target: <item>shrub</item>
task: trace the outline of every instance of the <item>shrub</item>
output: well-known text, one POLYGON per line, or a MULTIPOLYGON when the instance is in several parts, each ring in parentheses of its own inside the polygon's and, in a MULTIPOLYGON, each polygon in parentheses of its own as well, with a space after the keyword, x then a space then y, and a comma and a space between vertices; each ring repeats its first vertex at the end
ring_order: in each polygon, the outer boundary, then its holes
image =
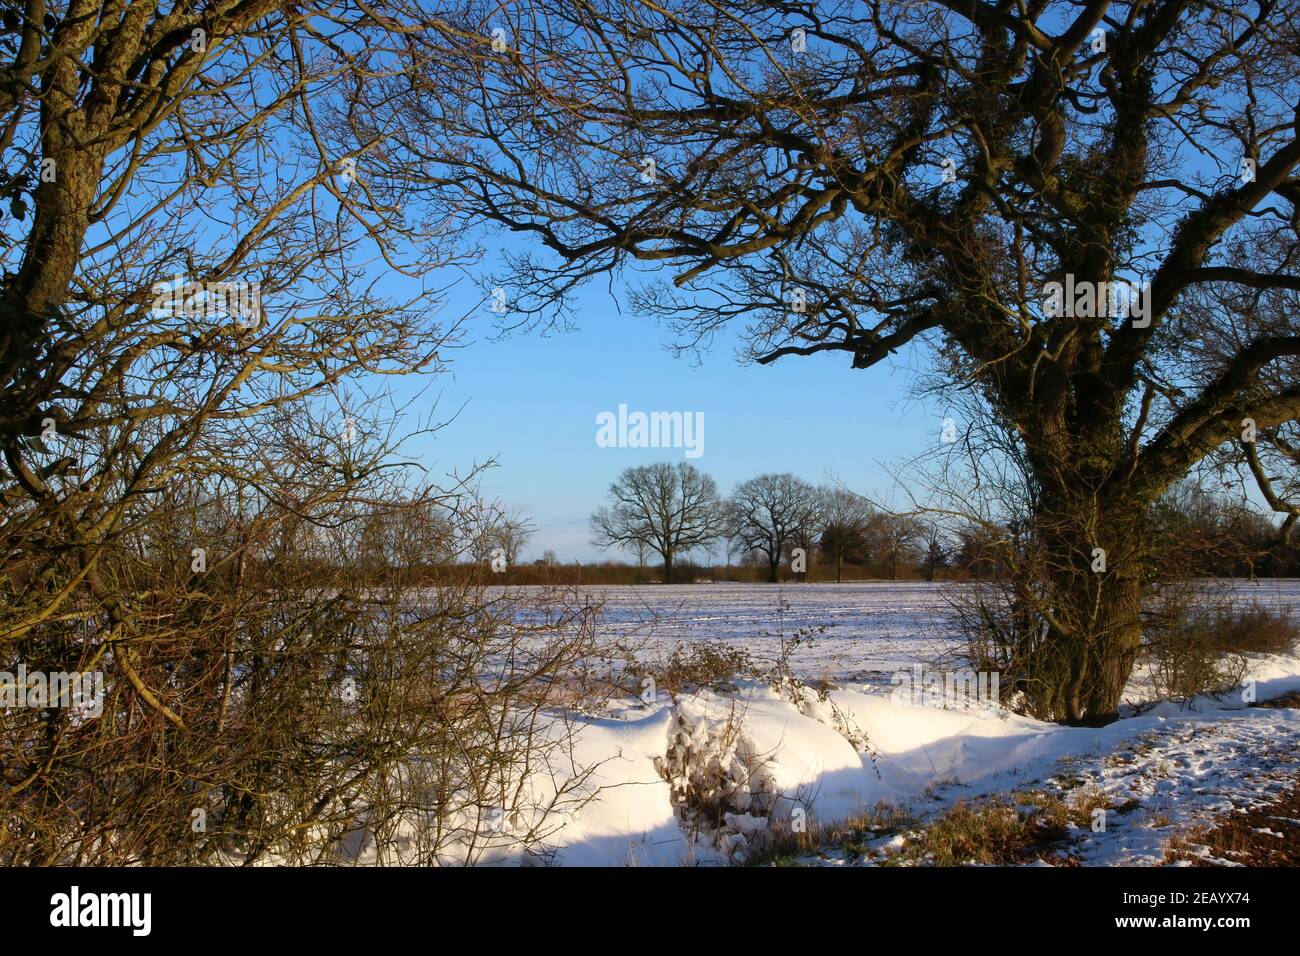
POLYGON ((743 734, 743 719, 732 709, 731 713, 712 715, 682 706, 676 713, 666 756, 654 758, 657 772, 670 786, 670 798, 681 827, 694 843, 701 839, 736 862, 746 859, 754 845, 761 844, 778 796, 766 755, 758 753, 752 741, 743 734))
POLYGON ((707 689, 720 692, 734 690, 737 681, 755 676, 758 668, 747 650, 721 642, 711 641, 679 645, 672 650, 667 659, 655 662, 633 661, 628 664, 627 673, 642 687, 646 678, 653 679, 656 687, 674 695, 694 689, 707 689))
POLYGON ((1221 694, 1240 684, 1249 666, 1243 652, 1258 646, 1265 636, 1258 622, 1264 619, 1259 614, 1241 615, 1236 612, 1230 602, 1216 606, 1208 602, 1204 590, 1186 585, 1176 585, 1160 589, 1145 616, 1143 656, 1147 664, 1153 690, 1159 699, 1179 700, 1186 706, 1195 696, 1221 694))
POLYGON ((1255 653, 1290 653, 1300 645, 1300 624, 1296 623, 1289 608, 1272 608, 1256 603, 1239 610, 1230 606, 1214 613, 1214 632, 1219 649, 1228 652, 1255 653))

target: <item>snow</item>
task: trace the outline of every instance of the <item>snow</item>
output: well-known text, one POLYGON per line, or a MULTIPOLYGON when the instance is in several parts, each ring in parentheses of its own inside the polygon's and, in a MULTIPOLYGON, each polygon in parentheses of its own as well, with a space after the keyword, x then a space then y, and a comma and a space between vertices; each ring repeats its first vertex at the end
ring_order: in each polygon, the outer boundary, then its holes
MULTIPOLYGON (((602 602, 602 636, 648 642, 647 653, 666 654, 674 646, 704 639, 729 643, 768 660, 778 655, 782 638, 788 639, 800 631, 813 633, 791 655, 798 671, 809 679, 870 680, 932 660, 951 649, 955 635, 949 618, 957 584, 872 581, 840 584, 778 584, 720 583, 709 585, 639 586, 591 586, 584 591, 591 599, 602 602)), ((1273 579, 1254 582, 1239 580, 1211 584, 1231 594, 1237 602, 1293 607, 1300 614, 1300 579, 1273 579)))
MULTIPOLYGON (((1100 728, 1070 728, 1007 714, 989 719, 935 708, 896 706, 881 692, 866 687, 833 691, 828 698, 867 732, 873 752, 860 751, 833 727, 825 708, 799 708, 767 687, 746 686, 733 699, 706 692, 682 698, 676 707, 696 720, 737 721, 751 758, 758 758, 778 793, 772 818, 788 820, 794 807, 804 807, 810 822, 843 819, 885 800, 929 817, 960 799, 1043 786, 1066 772, 1082 787, 1097 787, 1127 812, 1109 811, 1105 833, 1080 833, 1075 853, 1089 863, 1134 865, 1162 862, 1165 843, 1175 830, 1213 821, 1216 814, 1262 802, 1286 787, 1284 770, 1300 751, 1300 709, 1224 708, 1203 700, 1198 711, 1143 714, 1100 728)), ((672 811, 670 788, 656 771, 655 758, 666 753, 675 716, 673 704, 662 699, 635 717, 595 720, 582 735, 581 751, 592 757, 618 753, 597 775, 601 789, 595 800, 557 834, 555 862, 572 865, 673 865, 726 862, 727 853, 683 832, 672 811)), ((896 847, 899 841, 891 836, 880 843, 896 847)), ((1290 664, 1300 676, 1300 657, 1290 664)))
MULTIPOLYGON (((771 823, 802 812, 809 823, 841 820, 885 800, 926 818, 962 799, 1054 785, 1066 773, 1080 786, 1097 788, 1125 811, 1108 810, 1105 832, 1080 831, 1071 851, 1093 865, 1161 863, 1171 833, 1270 798, 1286 785, 1284 771, 1300 750, 1300 710, 1248 708, 1239 693, 1195 701, 1187 708, 1166 701, 1103 728, 1070 728, 1002 712, 899 705, 885 675, 929 659, 942 644, 943 588, 914 584, 769 587, 730 585, 654 588, 655 634, 661 641, 728 640, 774 655, 782 632, 825 625, 824 636, 801 648, 796 669, 807 677, 833 674, 838 686, 824 696, 748 683, 731 695, 702 691, 673 699, 661 692, 651 706, 630 700, 582 728, 577 760, 604 761, 592 779, 595 798, 553 836, 551 862, 569 865, 715 865, 742 857, 750 839, 771 823), (674 797, 691 771, 671 766, 674 751, 693 746, 698 789, 726 805, 721 830, 700 834, 689 812, 674 812, 674 797)), ((1248 676, 1260 701, 1300 688, 1300 656, 1254 655, 1248 676)), ((603 588, 610 633, 625 636, 648 627, 646 588, 603 588)), ((1300 581, 1229 584, 1238 598, 1300 607, 1300 581)), ((1147 701, 1139 674, 1125 696, 1132 703, 1147 701)), ((895 834, 874 842, 896 849, 901 838, 895 834)), ((843 855, 830 854, 821 863, 844 865, 843 855)))
MULTIPOLYGON (((776 657, 784 634, 811 627, 822 635, 796 649, 795 672, 803 681, 831 675, 833 688, 819 693, 802 683, 741 682, 733 692, 658 693, 649 703, 630 696, 579 720, 571 754, 529 781, 537 805, 586 769, 583 806, 552 811, 544 844, 525 851, 506 840, 485 862, 596 866, 722 865, 740 861, 772 826, 844 820, 885 800, 924 821, 958 801, 1021 790, 1096 788, 1111 799, 1104 832, 1078 831, 1070 851, 1091 865, 1160 863, 1172 833, 1267 800, 1293 780, 1300 747, 1300 709, 1248 707, 1242 691, 1190 703, 1150 702, 1140 674, 1131 683, 1125 699, 1145 707, 1103 728, 1069 728, 994 709, 924 706, 892 692, 890 674, 933 659, 951 637, 940 620, 948 599, 941 585, 861 584, 776 587, 737 585, 602 589, 606 604, 605 636, 654 636, 643 652, 654 655, 675 643, 701 639, 735 641, 761 657, 776 657)), ((1300 688, 1300 655, 1252 655, 1247 682, 1260 702, 1300 688)), ((1300 581, 1228 585, 1239 598, 1300 608, 1300 581)), ((905 833, 872 839, 863 858, 832 847, 807 861, 825 865, 869 864, 906 841, 905 833)), ((369 863, 363 841, 340 849, 340 858, 369 863)))
POLYGON ((666 654, 674 646, 702 638, 736 645, 763 659, 777 656, 783 636, 787 640, 801 630, 812 631, 812 639, 797 649, 793 658, 802 674, 842 679, 865 676, 872 671, 894 671, 935 655, 953 637, 946 619, 951 604, 946 588, 921 582, 867 582, 844 584, 739 584, 591 587, 587 593, 602 604, 603 636, 649 641, 651 651, 666 654))

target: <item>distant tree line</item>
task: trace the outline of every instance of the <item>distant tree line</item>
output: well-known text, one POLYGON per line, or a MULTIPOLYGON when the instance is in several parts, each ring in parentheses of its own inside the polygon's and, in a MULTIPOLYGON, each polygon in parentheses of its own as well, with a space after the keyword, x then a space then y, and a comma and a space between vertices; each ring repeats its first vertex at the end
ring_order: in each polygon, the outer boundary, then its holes
MULTIPOLYGON (((592 540, 597 546, 633 553, 644 568, 647 557, 658 556, 665 581, 677 581, 688 556, 725 554, 726 564, 760 569, 766 581, 809 580, 815 566, 822 567, 816 579, 842 581, 846 569, 859 578, 991 578, 1001 573, 1006 544, 1020 533, 1014 521, 992 526, 918 511, 897 513, 881 509, 861 495, 839 486, 815 486, 790 473, 765 473, 739 483, 728 498, 720 494, 714 480, 689 463, 662 463, 625 469, 610 486, 606 502, 591 515, 592 540)), ((1300 552, 1279 536, 1276 524, 1244 503, 1213 495, 1189 483, 1175 487, 1153 506, 1154 549, 1188 573, 1207 576, 1300 576, 1300 552)), ((698 561, 685 564, 692 578, 702 570, 698 561)))
MULTIPOLYGON (((355 520, 347 526, 323 528, 301 519, 282 521, 275 544, 262 555, 249 552, 248 561, 282 562, 338 570, 341 562, 357 579, 414 585, 435 578, 440 567, 479 567, 486 583, 537 584, 685 582, 697 580, 792 581, 995 579, 1006 575, 1026 532, 1016 521, 986 522, 925 511, 892 512, 841 486, 812 484, 790 473, 767 473, 739 482, 728 497, 721 494, 712 478, 689 463, 662 463, 625 469, 610 486, 606 502, 590 516, 593 543, 632 557, 636 561, 562 562, 551 548, 533 561, 523 557, 536 528, 524 511, 493 502, 422 497, 355 504, 355 520)), ((1246 504, 1186 483, 1171 489, 1152 510, 1152 551, 1180 577, 1300 577, 1300 551, 1279 535, 1278 525, 1246 504)), ((205 504, 206 525, 225 528, 239 521, 218 501, 205 504)), ((168 552, 162 542, 144 552, 168 552)))

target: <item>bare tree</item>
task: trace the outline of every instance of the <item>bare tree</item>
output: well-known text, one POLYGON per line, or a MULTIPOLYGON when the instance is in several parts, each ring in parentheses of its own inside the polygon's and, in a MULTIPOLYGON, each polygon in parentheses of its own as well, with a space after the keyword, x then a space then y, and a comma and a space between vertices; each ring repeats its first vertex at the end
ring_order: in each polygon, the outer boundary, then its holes
POLYGON ((939 570, 947 566, 949 559, 949 551, 944 534, 937 522, 925 522, 920 533, 925 546, 922 562, 927 581, 933 582, 939 570))
POLYGON ((915 543, 922 534, 923 528, 921 521, 916 516, 905 514, 882 514, 874 524, 871 534, 876 543, 876 553, 883 555, 888 562, 889 572, 892 580, 898 580, 900 566, 915 557, 915 543))
POLYGON ((603 547, 649 548, 658 553, 664 563, 665 583, 671 583, 674 561, 694 549, 711 546, 724 532, 722 505, 713 479, 683 461, 675 466, 665 463, 626 469, 610 487, 608 494, 612 504, 599 508, 592 516, 590 522, 594 543, 603 547))
POLYGON ((1074 724, 1112 721, 1140 644, 1140 604, 1151 564, 1142 525, 1149 506, 1204 457, 1239 439, 1249 420, 1264 431, 1300 418, 1300 339, 1295 330, 1300 74, 1296 0, 1242 7, 1168 1, 1010 4, 873 0, 828 9, 816 4, 699 2, 531 0, 517 9, 521 48, 463 68, 454 121, 444 130, 455 146, 426 154, 424 169, 438 187, 459 187, 462 208, 540 243, 493 280, 512 292, 512 322, 563 318, 575 287, 635 263, 653 263, 673 273, 638 290, 639 308, 676 324, 681 348, 704 347, 728 322, 744 321, 749 357, 762 363, 818 353, 842 353, 854 369, 871 368, 909 344, 925 344, 951 382, 983 396, 1007 424, 1031 471, 1034 533, 1044 554, 1032 613, 1042 622, 1042 659, 1056 662, 1040 683, 1042 711, 1074 724), (1243 306, 1212 315, 1222 350, 1203 375, 1186 375, 1199 346, 1182 322, 1197 295, 1231 291, 1243 306), (1261 294, 1290 304, 1267 312, 1247 309, 1261 294))
POLYGON ((469 539, 469 551, 475 563, 491 566, 494 559, 500 559, 509 567, 514 567, 518 562, 519 554, 532 536, 535 530, 530 520, 520 509, 494 503, 478 509, 474 514, 472 525, 468 530, 469 539))
POLYGON ((818 494, 812 486, 790 473, 761 475, 740 483, 730 498, 732 513, 731 535, 741 542, 745 550, 762 554, 767 565, 769 582, 778 582, 780 566, 790 547, 797 546, 799 541, 814 537, 809 531, 817 522, 818 494))
POLYGON ((841 487, 820 488, 818 507, 822 522, 821 546, 824 551, 832 557, 835 565, 837 582, 842 581, 842 568, 846 556, 860 553, 867 545, 867 532, 875 510, 867 499, 841 487))
POLYGON ((586 607, 521 624, 518 600, 487 596, 467 569, 441 567, 415 608, 405 584, 428 572, 426 546, 439 547, 442 515, 458 537, 473 496, 469 477, 436 488, 400 455, 401 438, 427 428, 379 386, 387 375, 439 371, 460 323, 440 314, 438 289, 422 280, 408 298, 381 295, 376 279, 397 272, 422 279, 459 259, 451 221, 406 205, 412 195, 383 165, 419 166, 387 132, 401 123, 401 88, 437 89, 438 57, 409 39, 436 29, 420 4, 235 0, 163 5, 143 0, 117 4, 29 3, 7 7, 0 39, 0 193, 9 209, 0 236, 0 670, 98 675, 97 713, 59 701, 0 714, 0 864, 120 865, 339 860, 343 840, 360 833, 376 860, 475 860, 485 847, 478 819, 488 811, 523 815, 513 830, 532 846, 547 828, 543 811, 566 791, 528 796, 523 779, 564 732, 554 721, 554 692, 593 635, 586 607), (368 587, 356 567, 366 553, 384 566, 368 587), (418 516, 421 528, 398 527, 398 515, 418 516))
POLYGON ((447 512, 446 504, 435 499, 417 497, 413 499, 378 500, 362 504, 358 520, 361 524, 355 555, 361 567, 382 574, 389 569, 431 567, 452 561, 456 553, 454 524, 447 512))

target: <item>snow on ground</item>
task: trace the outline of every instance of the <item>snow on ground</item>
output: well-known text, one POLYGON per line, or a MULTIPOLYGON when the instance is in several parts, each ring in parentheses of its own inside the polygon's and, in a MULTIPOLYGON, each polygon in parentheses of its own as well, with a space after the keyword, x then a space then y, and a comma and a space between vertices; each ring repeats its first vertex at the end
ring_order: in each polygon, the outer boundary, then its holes
MULTIPOLYGON (((1239 692, 1218 700, 1199 700, 1188 710, 1167 702, 1103 728, 1068 728, 1003 712, 926 707, 896 700, 879 676, 929 658, 938 642, 927 630, 939 618, 942 598, 926 585, 799 586, 781 589, 789 604, 775 622, 773 588, 739 586, 604 589, 614 632, 643 629, 646 591, 653 593, 664 640, 727 639, 762 645, 779 631, 827 623, 829 650, 814 643, 798 668, 808 676, 837 674, 837 688, 823 697, 750 684, 727 696, 708 692, 620 704, 582 728, 575 757, 579 765, 600 764, 591 781, 597 796, 550 838, 546 860, 568 865, 670 865, 721 863, 737 858, 772 821, 835 821, 887 800, 925 817, 955 802, 1070 778, 1073 786, 1096 786, 1112 799, 1104 833, 1079 832, 1075 854, 1095 865, 1160 863, 1170 834, 1277 794, 1300 753, 1300 709, 1247 708, 1239 692), (721 828, 708 826, 692 799, 725 811, 721 828), (845 670, 867 679, 843 680, 845 670)), ((1300 656, 1256 655, 1249 675, 1259 701, 1300 689, 1300 656)), ((1239 595, 1271 603, 1300 604, 1300 581, 1234 586, 1239 595)), ((1142 689, 1134 684, 1127 699, 1140 701, 1142 689)))
MULTIPOLYGON (((601 632, 604 636, 646 641, 648 653, 667 653, 675 645, 704 639, 732 643, 769 660, 778 654, 782 635, 787 639, 802 629, 811 629, 812 636, 791 655, 797 671, 810 679, 863 680, 907 668, 919 661, 931 661, 951 648, 955 635, 949 617, 955 584, 873 581, 840 584, 767 584, 727 583, 662 586, 591 586, 585 592, 603 603, 601 632)), ((1241 603, 1256 601, 1273 606, 1288 605, 1300 612, 1300 579, 1225 582, 1219 585, 1241 603)))
MULTIPOLYGON (((886 802, 924 822, 957 803, 1026 790, 1083 792, 1096 787, 1110 799, 1104 833, 1081 828, 1071 839, 1070 853, 1092 865, 1161 863, 1170 836, 1240 808, 1258 805, 1294 783, 1300 757, 1300 709, 1247 707, 1251 691, 1259 702, 1300 690, 1300 655, 1251 655, 1246 687, 1217 700, 1199 699, 1189 708, 1150 701, 1139 675, 1126 690, 1127 716, 1103 728, 1069 728, 986 707, 922 706, 890 680, 951 650, 943 585, 872 583, 850 585, 629 587, 593 588, 606 603, 602 636, 645 640, 644 654, 661 657, 675 644, 702 640, 735 642, 760 659, 777 658, 782 638, 812 628, 814 639, 798 647, 791 664, 802 681, 832 680, 820 695, 805 684, 742 683, 736 690, 625 699, 578 721, 572 751, 528 780, 529 806, 549 806, 557 788, 581 784, 590 800, 545 817, 546 840, 524 854, 508 830, 493 838, 485 862, 604 866, 720 864, 741 860, 773 825, 834 823, 886 802)), ((1300 607, 1300 581, 1225 584, 1239 601, 1300 607)), ((867 859, 830 848, 807 861, 832 865, 872 863, 903 835, 878 840, 867 859)), ((361 827, 356 845, 337 849, 341 862, 376 863, 361 827)), ((568 726, 556 719, 556 740, 568 726)))
MULTIPOLYGON (((1167 837, 1190 824, 1212 822, 1214 815, 1262 801, 1283 786, 1283 775, 1300 753, 1300 709, 1247 708, 1238 701, 1200 701, 1196 712, 1168 706, 1100 728, 1070 728, 1007 714, 983 716, 964 711, 899 706, 877 689, 865 687, 836 690, 828 698, 869 739, 872 751, 856 748, 825 704, 797 708, 769 688, 749 686, 733 699, 706 692, 682 699, 676 709, 663 693, 652 707, 630 707, 593 722, 582 734, 577 760, 604 761, 595 779, 602 791, 555 838, 554 862, 573 865, 672 865, 725 862, 727 847, 689 838, 674 813, 670 786, 657 770, 679 731, 677 712, 684 712, 706 754, 709 736, 700 725, 737 723, 744 766, 733 778, 774 793, 770 817, 788 821, 796 808, 804 809, 809 823, 847 818, 884 800, 926 817, 961 799, 1041 786, 1051 778, 1072 777, 1072 786, 1097 786, 1125 811, 1109 811, 1105 833, 1081 832, 1077 853, 1090 863, 1129 865, 1160 862, 1167 837)), ((1281 687, 1300 688, 1300 658, 1271 658, 1265 666, 1292 671, 1292 678, 1263 683, 1265 696, 1281 687)))
POLYGON ((702 639, 735 644, 759 657, 774 658, 779 652, 782 638, 789 639, 801 630, 812 635, 792 656, 799 672, 813 678, 825 675, 837 680, 863 676, 872 671, 892 671, 938 655, 953 636, 947 617, 950 608, 948 588, 923 582, 870 582, 845 584, 731 584, 652 586, 608 586, 591 588, 589 593, 602 603, 602 635, 649 642, 648 651, 669 651, 675 645, 702 639))
MULTIPOLYGON (((507 830, 494 837, 480 863, 600 866, 725 865, 742 860, 773 824, 788 828, 800 816, 811 833, 817 824, 846 820, 884 801, 923 824, 957 803, 1021 791, 1078 792, 1100 790, 1109 800, 1105 830, 1077 829, 1064 849, 1087 865, 1146 865, 1162 863, 1170 837, 1239 809, 1265 804, 1294 786, 1300 763, 1300 708, 1247 708, 1235 694, 1185 711, 1168 704, 1101 728, 1069 728, 1011 714, 900 705, 876 685, 845 686, 820 697, 750 684, 729 695, 701 692, 672 699, 662 691, 652 703, 626 702, 579 726, 573 753, 532 778, 529 795, 542 806, 577 773, 594 767, 585 787, 592 798, 579 808, 551 812, 545 841, 523 853, 507 830), (723 812, 691 813, 691 795, 723 812)), ((866 857, 830 845, 801 861, 815 865, 874 865, 907 837, 897 834, 870 841, 866 857)), ((360 821, 357 830, 334 849, 336 862, 367 865, 418 860, 414 845, 380 862, 360 821)), ((1262 698, 1300 688, 1300 657, 1273 657, 1259 660, 1259 672, 1288 675, 1258 682, 1262 698)), ((285 862, 272 854, 259 865, 285 862)))
POLYGON ((1094 755, 1070 761, 1069 771, 1085 786, 1096 785, 1118 809, 1108 811, 1104 833, 1083 832, 1076 851, 1092 865, 1138 865, 1161 863, 1170 838, 1197 825, 1213 826, 1222 815, 1270 802, 1294 787, 1300 752, 1300 708, 1252 708, 1243 711, 1162 718, 1161 724, 1125 741, 1104 757, 1094 755))

